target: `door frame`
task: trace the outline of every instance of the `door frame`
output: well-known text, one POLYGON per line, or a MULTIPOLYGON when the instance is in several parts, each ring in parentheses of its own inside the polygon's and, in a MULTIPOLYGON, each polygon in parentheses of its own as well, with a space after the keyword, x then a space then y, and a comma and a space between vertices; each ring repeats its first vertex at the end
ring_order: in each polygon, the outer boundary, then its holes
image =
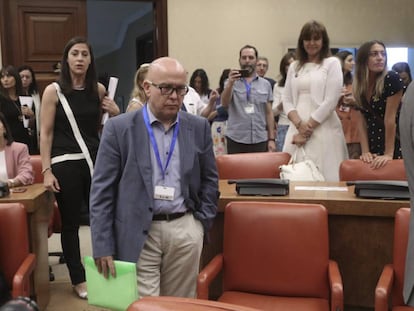
MULTIPOLYGON (((154 18, 154 38, 155 42, 154 51, 154 58, 156 58, 164 56, 168 56, 168 19, 167 4, 167 0, 148 0, 153 2, 154 18)), ((135 1, 141 1, 137 0, 135 1)))

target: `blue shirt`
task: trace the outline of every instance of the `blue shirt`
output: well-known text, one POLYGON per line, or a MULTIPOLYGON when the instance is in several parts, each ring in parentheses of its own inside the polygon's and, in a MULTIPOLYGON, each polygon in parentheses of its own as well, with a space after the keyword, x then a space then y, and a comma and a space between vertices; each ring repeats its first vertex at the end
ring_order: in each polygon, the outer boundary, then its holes
POLYGON ((245 144, 254 144, 266 141, 268 138, 266 112, 266 104, 273 101, 273 96, 270 83, 265 79, 258 76, 253 78, 249 86, 244 78, 238 80, 234 82, 231 101, 228 107, 228 116, 226 136, 237 142, 245 144), (247 113, 246 110, 251 104, 254 108, 254 113, 247 113))
MULTIPOLYGON (((169 214, 187 211, 181 189, 180 160, 180 153, 179 144, 177 139, 170 161, 163 177, 162 171, 158 164, 153 146, 150 141, 152 178, 154 189, 156 185, 171 187, 175 189, 174 194, 174 198, 172 201, 166 200, 154 199, 154 215, 159 214, 169 214)), ((167 131, 162 124, 152 113, 147 103, 146 107, 151 125, 158 148, 162 165, 165 166, 172 141, 174 129, 177 124, 176 120, 167 131)))

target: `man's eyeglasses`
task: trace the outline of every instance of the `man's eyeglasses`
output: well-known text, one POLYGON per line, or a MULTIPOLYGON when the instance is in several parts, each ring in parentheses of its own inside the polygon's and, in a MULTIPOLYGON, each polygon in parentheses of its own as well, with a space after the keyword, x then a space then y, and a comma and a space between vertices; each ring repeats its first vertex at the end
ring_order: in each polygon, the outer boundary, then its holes
POLYGON ((172 85, 164 84, 156 84, 150 81, 148 81, 152 86, 157 87, 160 91, 162 96, 163 95, 171 95, 175 91, 178 96, 183 96, 187 94, 189 90, 188 86, 186 85, 185 85, 174 87, 172 85))
POLYGON ((369 56, 373 57, 377 57, 380 56, 385 58, 386 56, 386 52, 384 51, 371 51, 370 53, 369 51, 369 56))

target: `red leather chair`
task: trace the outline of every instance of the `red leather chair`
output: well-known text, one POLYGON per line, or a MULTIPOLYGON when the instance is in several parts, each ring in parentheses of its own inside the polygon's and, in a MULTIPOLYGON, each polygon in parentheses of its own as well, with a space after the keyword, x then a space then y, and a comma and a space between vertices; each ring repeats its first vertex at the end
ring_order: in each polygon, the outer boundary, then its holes
POLYGON ((208 287, 221 270, 223 281, 223 291, 218 300, 222 302, 241 305, 269 311, 288 310, 303 311, 324 310, 338 311, 343 310, 343 292, 342 279, 336 262, 329 259, 328 217, 326 209, 322 205, 295 203, 271 202, 231 202, 225 207, 224 220, 224 230, 223 253, 215 256, 209 264, 203 268, 198 277, 197 292, 199 298, 208 300, 209 294, 208 287))
POLYGON ((35 255, 29 251, 29 238, 27 218, 27 214, 23 205, 19 203, 0 203, 0 269, 4 275, 9 288, 11 288, 11 295, 13 299, 19 296, 29 297, 31 293, 30 277, 33 273, 35 267, 36 259, 35 255))
POLYGON ((288 163, 290 159, 290 154, 285 152, 263 152, 261 153, 246 153, 234 154, 220 155, 216 157, 216 162, 218 171, 219 179, 237 179, 260 178, 279 178, 280 176, 279 166, 288 163))
POLYGON ((204 300, 187 298, 175 297, 159 297, 149 297, 144 297, 136 301, 128 307, 127 311, 221 311, 259 311, 259 310, 241 306, 230 304, 213 301, 204 300))
POLYGON ((384 268, 377 284, 375 292, 375 311, 388 311, 390 306, 392 311, 414 311, 413 307, 405 306, 403 298, 403 290, 406 255, 408 239, 410 212, 410 208, 402 208, 397 211, 395 216, 394 235, 393 260, 393 264, 387 264, 384 268))
POLYGON ((31 155, 30 157, 30 161, 32 165, 33 172, 34 178, 34 183, 43 183, 43 175, 41 174, 42 170, 42 166, 41 157, 40 155, 31 155))
POLYGON ((405 181, 407 180, 403 159, 395 159, 388 162, 385 166, 378 169, 372 169, 370 165, 358 159, 348 159, 350 160, 345 160, 340 164, 339 173, 340 181, 374 180, 400 180, 405 181))

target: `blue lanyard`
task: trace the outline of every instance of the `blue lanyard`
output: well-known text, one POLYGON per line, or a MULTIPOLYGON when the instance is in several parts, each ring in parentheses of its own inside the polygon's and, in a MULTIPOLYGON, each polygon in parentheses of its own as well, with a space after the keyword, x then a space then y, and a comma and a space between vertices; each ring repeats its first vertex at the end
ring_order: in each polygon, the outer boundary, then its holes
POLYGON ((245 80, 247 79, 243 79, 244 84, 246 89, 247 99, 248 103, 250 99, 251 89, 251 83, 249 83, 245 80))
POLYGON ((165 162, 165 167, 163 167, 161 160, 159 151, 153 130, 150 124, 147 109, 147 105, 145 105, 143 109, 142 108, 145 125, 147 129, 150 139, 157 161, 159 167, 162 173, 163 179, 165 179, 165 173, 171 159, 178 135, 179 125, 179 114, 177 115, 177 119, 173 134, 172 140, 166 163, 165 162))

